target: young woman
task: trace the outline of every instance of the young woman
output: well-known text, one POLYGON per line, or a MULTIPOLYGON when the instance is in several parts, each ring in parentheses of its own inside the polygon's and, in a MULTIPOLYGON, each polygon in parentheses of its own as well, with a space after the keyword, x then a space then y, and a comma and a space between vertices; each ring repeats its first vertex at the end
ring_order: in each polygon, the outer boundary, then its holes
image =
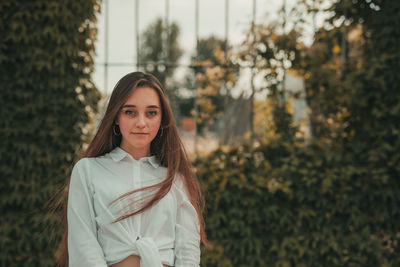
POLYGON ((159 81, 152 75, 139 72, 135 72, 126 75, 118 82, 112 94, 105 114, 94 137, 83 156, 74 166, 68 187, 67 222, 67 229, 60 247, 59 262, 74 267, 110 266, 115 267, 127 267, 200 266, 200 241, 206 242, 201 209, 202 205, 202 196, 196 179, 179 136, 165 92, 159 81))

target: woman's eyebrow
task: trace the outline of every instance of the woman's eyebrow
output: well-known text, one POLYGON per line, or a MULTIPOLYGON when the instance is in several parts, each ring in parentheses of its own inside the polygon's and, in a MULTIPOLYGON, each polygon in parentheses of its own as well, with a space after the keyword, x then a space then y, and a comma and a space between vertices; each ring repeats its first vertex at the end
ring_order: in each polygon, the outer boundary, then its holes
POLYGON ((159 106, 155 105, 151 105, 147 106, 147 108, 159 108, 159 106))
MULTIPOLYGON (((136 108, 136 105, 127 104, 122 107, 122 108, 131 107, 136 108)), ((161 108, 159 106, 155 105, 150 105, 145 108, 161 108)))

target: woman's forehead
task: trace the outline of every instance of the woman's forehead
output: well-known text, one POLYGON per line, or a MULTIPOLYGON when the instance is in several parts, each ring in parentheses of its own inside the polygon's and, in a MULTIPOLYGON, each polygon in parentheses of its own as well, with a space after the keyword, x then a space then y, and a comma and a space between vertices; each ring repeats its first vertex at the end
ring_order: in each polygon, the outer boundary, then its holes
POLYGON ((140 87, 133 90, 133 91, 127 99, 123 106, 125 106, 130 105, 128 106, 141 107, 156 106, 160 107, 160 101, 158 93, 157 94, 156 89, 148 87, 140 87))

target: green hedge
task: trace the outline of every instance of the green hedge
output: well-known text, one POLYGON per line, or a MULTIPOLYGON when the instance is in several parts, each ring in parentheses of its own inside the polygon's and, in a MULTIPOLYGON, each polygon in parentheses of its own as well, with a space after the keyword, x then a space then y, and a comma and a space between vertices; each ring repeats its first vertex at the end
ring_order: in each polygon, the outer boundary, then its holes
MULTIPOLYGON (((381 0, 376 2, 378 9, 361 1, 337 1, 331 5, 338 18, 345 14, 351 23, 361 23, 363 27, 363 66, 349 73, 338 83, 342 89, 335 92, 339 96, 329 100, 331 104, 347 108, 349 115, 343 117, 340 135, 322 140, 309 140, 309 144, 289 138, 272 140, 255 148, 240 146, 227 151, 219 150, 195 163, 206 197, 206 230, 210 239, 214 244, 214 249, 203 249, 203 266, 378 266, 400 266, 400 107, 400 51, 397 44, 400 39, 399 17, 400 1, 381 0)), ((321 102, 322 107, 328 103, 321 102)))
POLYGON ((237 147, 227 151, 218 150, 210 156, 196 161, 196 168, 206 194, 206 228, 209 239, 215 244, 213 249, 203 249, 202 266, 399 266, 400 262, 399 250, 400 234, 400 185, 397 176, 383 178, 366 164, 358 162, 356 158, 347 157, 330 145, 319 142, 307 145, 276 140, 254 149, 244 146, 237 147))
POLYGON ((54 266, 53 258, 54 246, 49 244, 49 232, 48 225, 56 219, 48 214, 45 205, 68 176, 75 153, 82 141, 82 127, 88 123, 90 110, 96 110, 96 104, 100 95, 89 78, 93 68, 93 44, 96 34, 94 26, 96 0, 53 1, 41 0, 34 1, 12 0, 2 0, 0 4, 0 88, 1 92, 0 105, 1 110, 0 131, 0 193, 0 266, 54 266))

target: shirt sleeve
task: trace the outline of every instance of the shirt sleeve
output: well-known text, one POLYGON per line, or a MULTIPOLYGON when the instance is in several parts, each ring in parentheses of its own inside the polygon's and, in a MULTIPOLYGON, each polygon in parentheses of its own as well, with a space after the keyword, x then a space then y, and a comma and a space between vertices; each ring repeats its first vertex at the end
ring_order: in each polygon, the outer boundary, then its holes
POLYGON ((200 227, 197 212, 189 200, 186 189, 180 176, 177 176, 176 180, 177 194, 177 215, 175 229, 175 267, 196 267, 200 266, 200 227))
POLYGON ((69 189, 67 210, 68 232, 68 241, 69 267, 107 267, 107 266, 102 249, 97 240, 97 231, 93 206, 93 200, 88 180, 88 169, 86 165, 88 162, 84 159, 82 159, 76 163, 72 171, 69 189))

